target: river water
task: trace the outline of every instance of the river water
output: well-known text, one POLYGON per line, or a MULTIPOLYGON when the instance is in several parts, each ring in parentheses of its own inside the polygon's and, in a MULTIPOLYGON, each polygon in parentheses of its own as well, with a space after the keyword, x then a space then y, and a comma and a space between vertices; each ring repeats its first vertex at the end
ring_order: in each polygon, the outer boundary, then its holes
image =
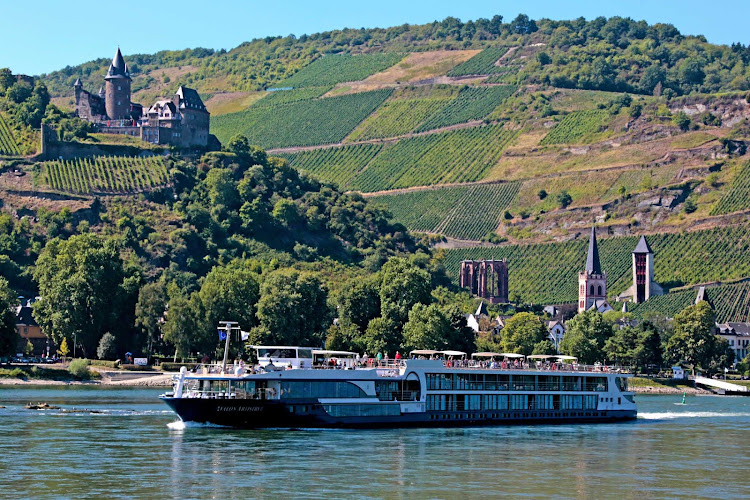
POLYGON ((571 498, 749 498, 750 480, 746 459, 750 448, 750 398, 707 396, 688 397, 685 405, 679 405, 682 396, 637 396, 640 416, 636 422, 616 424, 464 428, 460 429, 247 431, 184 425, 157 399, 160 389, 62 386, 40 388, 0 386, 0 439, 0 498, 285 498, 473 498, 484 497, 571 498), (45 402, 76 412, 24 410, 27 402, 45 402))

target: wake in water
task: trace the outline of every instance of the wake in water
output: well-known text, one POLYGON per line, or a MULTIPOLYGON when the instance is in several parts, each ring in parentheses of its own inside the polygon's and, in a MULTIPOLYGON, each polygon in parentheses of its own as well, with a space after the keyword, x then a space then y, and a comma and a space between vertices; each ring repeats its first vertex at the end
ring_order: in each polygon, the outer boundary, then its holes
POLYGON ((647 412, 638 414, 638 419, 657 420, 665 420, 681 418, 725 418, 750 417, 750 413, 731 413, 709 412, 688 412, 647 412))
POLYGON ((167 427, 172 430, 184 430, 190 428, 229 428, 228 426, 218 425, 218 424, 195 422, 185 422, 180 420, 167 424, 167 427))

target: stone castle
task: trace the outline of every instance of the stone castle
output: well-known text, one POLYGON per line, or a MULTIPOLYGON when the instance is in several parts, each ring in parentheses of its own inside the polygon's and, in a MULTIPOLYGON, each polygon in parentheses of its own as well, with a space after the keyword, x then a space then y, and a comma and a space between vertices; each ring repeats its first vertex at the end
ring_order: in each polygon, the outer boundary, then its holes
POLYGON ((76 116, 96 124, 97 132, 133 136, 154 144, 171 145, 188 148, 206 147, 209 139, 209 127, 210 115, 196 90, 180 86, 171 98, 157 101, 145 111, 142 105, 131 102, 131 79, 129 71, 119 48, 104 78, 104 84, 96 94, 84 90, 79 77, 74 84, 76 116))

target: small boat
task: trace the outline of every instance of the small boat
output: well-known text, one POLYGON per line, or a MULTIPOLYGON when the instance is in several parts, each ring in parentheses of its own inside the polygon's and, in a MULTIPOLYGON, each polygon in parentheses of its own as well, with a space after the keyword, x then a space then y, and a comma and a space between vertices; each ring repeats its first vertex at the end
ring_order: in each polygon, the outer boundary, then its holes
POLYGON ((173 390, 160 397, 184 422, 196 422, 241 428, 364 428, 615 422, 636 419, 637 410, 633 392, 628 391, 627 381, 631 374, 618 367, 599 365, 582 365, 568 356, 527 357, 510 353, 478 353, 470 358, 456 351, 414 351, 411 359, 383 361, 351 357, 352 353, 339 353, 347 361, 315 363, 316 353, 334 357, 336 353, 295 346, 254 346, 259 363, 251 367, 219 365, 202 366, 198 373, 190 373, 184 368, 174 378, 173 390))

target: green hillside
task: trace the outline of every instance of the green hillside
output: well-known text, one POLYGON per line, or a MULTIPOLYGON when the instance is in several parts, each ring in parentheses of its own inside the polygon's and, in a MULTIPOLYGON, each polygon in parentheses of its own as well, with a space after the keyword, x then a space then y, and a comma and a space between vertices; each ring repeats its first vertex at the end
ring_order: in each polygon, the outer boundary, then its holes
POLYGON ((41 182, 56 190, 78 193, 125 193, 142 192, 165 186, 170 182, 167 163, 162 157, 141 158, 121 157, 97 157, 93 159, 79 159, 71 161, 51 161, 42 163, 41 182))
POLYGON ((225 142, 235 135, 240 134, 247 136, 251 143, 266 148, 274 148, 294 146, 306 146, 340 142, 365 118, 389 96, 391 91, 386 89, 376 91, 345 95, 327 98, 302 100, 284 104, 265 106, 254 106, 245 111, 215 117, 211 121, 211 132, 217 136, 221 142, 225 142))
POLYGON ((20 155, 20 150, 12 132, 5 121, 2 115, 0 113, 0 155, 20 155))
POLYGON ((278 83, 277 87, 303 87, 333 85, 340 83, 361 80, 375 73, 385 69, 395 64, 405 56, 403 54, 385 53, 373 54, 351 55, 345 54, 324 56, 307 66, 292 76, 278 83))
MULTIPOLYGON (((741 283, 717 286, 707 288, 707 293, 716 313, 716 321, 721 322, 750 322, 750 282, 745 281, 741 283)), ((654 297, 641 304, 629 305, 629 309, 636 317, 641 318, 655 312, 672 318, 683 309, 695 302, 697 292, 693 289, 686 290, 654 297)))

